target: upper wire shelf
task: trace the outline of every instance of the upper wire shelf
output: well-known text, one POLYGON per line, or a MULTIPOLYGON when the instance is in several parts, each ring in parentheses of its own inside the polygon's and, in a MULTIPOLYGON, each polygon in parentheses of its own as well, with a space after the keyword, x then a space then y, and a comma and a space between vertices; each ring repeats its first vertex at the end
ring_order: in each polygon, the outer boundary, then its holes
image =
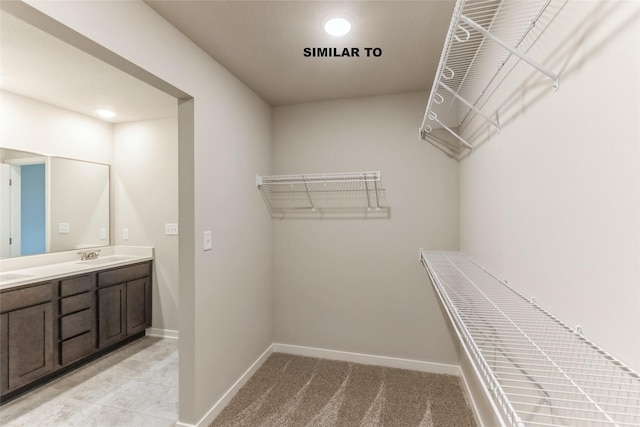
POLYGON ((389 208, 386 203, 385 190, 381 181, 381 175, 379 171, 361 172, 260 176, 256 176, 256 184, 262 195, 272 217, 312 217, 316 216, 321 217, 332 215, 346 216, 389 217, 389 208))
POLYGON ((527 63, 550 79, 556 91, 559 83, 557 74, 545 68, 527 53, 538 37, 551 20, 549 6, 552 0, 457 0, 419 133, 421 139, 429 142, 449 156, 459 160, 471 152, 477 145, 462 136, 462 129, 474 116, 479 116, 499 133, 500 125, 497 111, 490 112, 482 110, 489 98, 515 65, 522 61, 527 63))
POLYGON ((453 252, 421 252, 421 259, 462 343, 476 373, 482 381, 502 426, 517 427, 544 426, 585 427, 640 426, 640 376, 587 338, 558 319, 462 254, 453 252))

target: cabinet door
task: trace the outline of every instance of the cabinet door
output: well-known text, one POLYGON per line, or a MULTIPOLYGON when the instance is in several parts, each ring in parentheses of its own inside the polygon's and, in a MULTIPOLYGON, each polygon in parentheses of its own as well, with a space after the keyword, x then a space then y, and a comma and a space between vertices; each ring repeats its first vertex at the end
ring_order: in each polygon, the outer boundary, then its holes
POLYGON ((127 316, 126 320, 127 328, 127 333, 130 335, 143 331, 146 327, 150 327, 151 319, 151 283, 149 277, 127 282, 127 316))
POLYGON ((98 291, 99 317, 98 321, 99 345, 100 348, 106 347, 119 341, 126 337, 126 287, 124 283, 119 285, 103 288, 98 291))
POLYGON ((54 331, 53 304, 49 302, 7 313, 8 357, 8 388, 13 389, 26 384, 54 370, 54 331))
POLYGON ((0 394, 4 394, 8 389, 8 314, 4 314, 0 315, 0 394))

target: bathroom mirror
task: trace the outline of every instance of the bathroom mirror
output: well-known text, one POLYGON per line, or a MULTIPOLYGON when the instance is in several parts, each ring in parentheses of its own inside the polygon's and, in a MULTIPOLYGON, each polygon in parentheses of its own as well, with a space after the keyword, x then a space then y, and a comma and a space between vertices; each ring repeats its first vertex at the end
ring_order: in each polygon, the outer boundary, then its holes
POLYGON ((20 256, 80 249, 109 245, 109 165, 26 152, 0 147, 0 168, 2 179, 0 194, 0 258, 20 256))

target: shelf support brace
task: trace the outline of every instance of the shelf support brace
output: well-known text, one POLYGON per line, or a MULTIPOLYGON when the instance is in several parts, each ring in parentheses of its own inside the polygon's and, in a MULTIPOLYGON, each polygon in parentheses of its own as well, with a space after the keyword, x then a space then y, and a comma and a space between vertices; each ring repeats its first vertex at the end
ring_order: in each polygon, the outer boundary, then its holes
POLYGON ((536 69, 550 78, 553 82, 553 86, 554 90, 557 90, 559 86, 559 79, 557 75, 543 67, 531 58, 510 46, 505 42, 468 17, 461 15, 460 18, 465 23, 492 40, 536 69))
POLYGON ((434 112, 430 112, 428 116, 429 119, 436 122, 460 141, 467 147, 472 150, 473 148, 468 142, 447 126, 438 119, 436 114, 434 112))
POLYGON ((439 84, 442 87, 447 91, 452 94, 455 98, 459 100, 475 112, 480 115, 489 123, 496 128, 498 133, 500 133, 500 127, 499 123, 493 121, 488 117, 479 109, 458 94, 452 89, 447 86, 447 85, 440 81, 439 84))
POLYGON ((310 192, 308 187, 306 178, 303 178, 304 182, 304 185, 307 197, 313 211, 315 211, 315 207, 313 201, 311 197, 310 192))
POLYGON ((365 187, 365 191, 367 198, 367 204, 368 210, 370 210, 372 209, 371 200, 369 192, 369 186, 368 181, 365 180, 364 183, 365 187))

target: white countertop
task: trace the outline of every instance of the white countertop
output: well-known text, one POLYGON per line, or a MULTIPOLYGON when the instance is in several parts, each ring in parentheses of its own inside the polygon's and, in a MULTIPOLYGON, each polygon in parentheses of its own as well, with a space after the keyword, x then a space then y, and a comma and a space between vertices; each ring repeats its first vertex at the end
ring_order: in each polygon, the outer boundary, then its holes
MULTIPOLYGON (((147 261, 153 259, 153 247, 107 246, 94 249, 100 251, 100 256, 96 259, 81 261, 77 251, 70 251, 51 254, 46 254, 23 257, 0 259, 0 290, 35 283, 51 280, 62 277, 147 261)), ((83 249, 87 251, 92 249, 83 249)))

